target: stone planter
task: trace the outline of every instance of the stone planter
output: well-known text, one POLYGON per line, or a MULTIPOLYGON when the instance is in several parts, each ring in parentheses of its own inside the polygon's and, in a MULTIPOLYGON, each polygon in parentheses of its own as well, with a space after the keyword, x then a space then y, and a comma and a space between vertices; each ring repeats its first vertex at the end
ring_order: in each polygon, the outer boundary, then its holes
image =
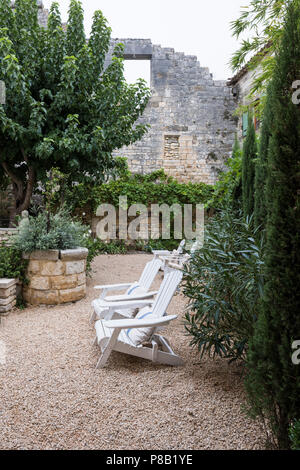
POLYGON ((26 302, 32 305, 54 305, 77 301, 85 297, 86 293, 86 260, 88 253, 87 248, 80 248, 69 250, 60 250, 36 251, 29 254, 24 254, 24 258, 29 260, 27 271, 27 276, 29 280, 29 285, 23 288, 23 295, 26 302))
POLYGON ((2 279, 4 278, 0 279, 0 315, 8 315, 9 311, 16 305, 16 288, 18 280, 16 279, 2 279))

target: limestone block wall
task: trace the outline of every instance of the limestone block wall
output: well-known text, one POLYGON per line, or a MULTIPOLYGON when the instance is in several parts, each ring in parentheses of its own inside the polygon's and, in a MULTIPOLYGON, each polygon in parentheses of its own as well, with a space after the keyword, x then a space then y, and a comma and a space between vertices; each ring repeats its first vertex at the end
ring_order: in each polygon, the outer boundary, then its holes
POLYGON ((10 246, 12 243, 13 237, 17 234, 18 230, 19 229, 13 228, 0 228, 0 246, 3 244, 7 246, 10 246))
POLYGON ((111 45, 111 49, 107 57, 106 66, 110 63, 110 58, 114 45, 121 41, 125 47, 125 60, 151 60, 151 84, 152 96, 140 122, 151 124, 151 128, 141 141, 116 151, 115 155, 127 157, 130 169, 135 173, 145 174, 160 168, 164 168, 168 174, 175 177, 181 182, 198 181, 214 184, 218 176, 218 171, 224 169, 224 161, 231 155, 236 129, 236 119, 233 115, 236 105, 232 92, 226 81, 214 81, 207 67, 201 67, 195 56, 189 56, 171 49, 152 44, 151 40, 145 39, 113 39, 111 45))
POLYGON ((7 315, 12 308, 16 305, 16 296, 17 280, 15 279, 0 279, 0 315, 7 315))
POLYGON ((87 248, 79 248, 74 250, 60 250, 36 251, 28 255, 23 256, 29 260, 27 271, 27 276, 29 279, 29 285, 23 288, 23 295, 26 302, 33 305, 53 305, 77 301, 85 297, 86 293, 86 260, 88 253, 87 248))

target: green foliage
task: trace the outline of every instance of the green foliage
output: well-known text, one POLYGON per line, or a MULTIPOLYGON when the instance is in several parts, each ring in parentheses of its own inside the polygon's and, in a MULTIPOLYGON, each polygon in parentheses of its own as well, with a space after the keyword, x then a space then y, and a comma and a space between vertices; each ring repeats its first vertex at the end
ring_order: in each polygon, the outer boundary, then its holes
POLYGON ((94 258, 99 255, 104 254, 126 254, 127 248, 123 241, 111 241, 109 244, 99 239, 94 239, 90 237, 86 237, 83 242, 82 246, 87 248, 89 251, 87 259, 87 273, 91 273, 91 264, 94 258))
POLYGON ((45 201, 45 208, 49 213, 53 208, 57 199, 61 186, 64 182, 66 178, 65 175, 56 168, 52 168, 48 173, 48 178, 44 185, 45 187, 43 194, 45 201))
POLYGON ((214 187, 213 195, 206 205, 207 207, 217 209, 226 206, 230 206, 236 209, 240 208, 241 202, 241 191, 242 193, 241 184, 242 160, 242 151, 237 137, 236 135, 232 155, 225 164, 227 168, 227 170, 221 173, 217 182, 214 187))
POLYGON ((243 210, 245 217, 252 215, 254 208, 255 179, 255 160, 257 156, 257 146, 256 135, 255 131, 254 124, 251 114, 249 113, 248 123, 249 122, 246 139, 243 147, 242 170, 242 188, 243 210))
POLYGON ((65 197, 66 204, 73 212, 76 208, 89 207, 93 214, 101 203, 109 203, 117 207, 119 206, 119 196, 127 196, 127 201, 129 206, 133 204, 143 204, 147 206, 154 204, 178 204, 182 205, 187 203, 192 204, 205 203, 211 195, 212 187, 202 183, 180 183, 165 174, 163 170, 159 170, 147 175, 132 174, 125 171, 121 177, 117 179, 112 179, 108 183, 100 185, 93 185, 79 184, 73 187, 66 192, 65 197))
POLYGON ((85 38, 81 3, 76 0, 71 0, 70 5, 67 32, 63 30, 57 2, 51 5, 47 29, 38 25, 36 0, 17 0, 13 11, 10 6, 10 0, 0 0, 0 79, 6 84, 6 105, 0 105, 0 159, 1 175, 5 174, 14 184, 15 206, 13 217, 28 208, 33 190, 37 181, 44 183, 47 179, 49 170, 54 166, 66 175, 72 175, 72 180, 85 184, 92 181, 103 182, 106 176, 115 166, 115 159, 111 157, 113 150, 129 145, 140 139, 148 129, 147 125, 135 123, 146 107, 151 92, 143 80, 129 86, 124 79, 123 46, 119 43, 114 50, 111 64, 103 71, 105 57, 109 48, 111 30, 101 12, 95 11, 90 39, 85 38))
POLYGON ((290 426, 290 430, 289 434, 291 443, 291 449, 294 450, 300 450, 300 420, 296 420, 298 421, 294 421, 292 425, 290 426))
POLYGON ((249 339, 253 333, 253 329, 258 313, 258 303, 263 290, 263 240, 258 238, 258 234, 253 228, 253 219, 245 219, 227 208, 221 211, 206 224, 205 243, 203 247, 195 253, 185 271, 183 292, 189 299, 188 310, 185 317, 185 326, 187 331, 192 337, 191 345, 196 346, 202 355, 207 352, 213 356, 217 355, 232 359, 240 359, 244 360, 249 339))
POLYGON ((254 219, 256 227, 265 228, 267 215, 266 199, 265 188, 266 190, 267 170, 267 164, 269 143, 271 134, 272 122, 271 85, 270 85, 268 90, 267 101, 263 117, 258 158, 255 165, 255 184, 254 219))
POLYGON ((48 214, 44 212, 39 214, 35 217, 29 216, 29 219, 25 220, 20 224, 18 234, 14 241, 14 246, 21 251, 30 253, 35 250, 43 250, 58 249, 62 250, 67 249, 74 249, 80 247, 84 243, 84 239, 87 233, 87 228, 77 221, 73 221, 69 214, 64 210, 60 210, 57 214, 48 216, 48 214))
POLYGON ((300 276, 300 187, 299 182, 300 166, 300 110, 299 105, 294 104, 292 98, 293 90, 291 85, 300 75, 300 0, 294 0, 289 7, 279 53, 276 57, 276 66, 272 84, 271 104, 273 115, 268 154, 266 199, 267 203, 267 227, 266 231, 267 241, 265 263, 266 282, 263 299, 254 336, 250 343, 247 359, 247 368, 246 387, 249 412, 253 417, 262 417, 273 431, 274 444, 281 449, 290 448, 289 431, 292 420, 300 420, 300 368, 292 363, 292 343, 300 337, 300 298, 299 294, 300 276))
POLYGON ((179 242, 178 240, 174 240, 172 237, 170 240, 166 239, 167 240, 163 239, 153 240, 151 239, 147 241, 141 240, 137 240, 135 243, 136 250, 137 249, 151 253, 153 249, 154 250, 166 250, 173 251, 173 250, 178 248, 179 242))
POLYGON ((247 66, 249 70, 256 69, 259 64, 261 67, 261 72, 257 73, 250 95, 263 94, 265 91, 272 77, 275 65, 274 52, 277 50, 281 40, 283 28, 283 22, 290 0, 251 0, 250 4, 243 7, 239 18, 231 23, 231 27, 234 36, 238 39, 245 35, 246 33, 250 34, 250 38, 242 40, 240 48, 234 53, 231 59, 231 68, 236 72, 244 66, 248 62, 247 66))
POLYGON ((18 249, 14 247, 4 246, 6 245, 0 245, 0 278, 17 278, 24 283, 27 283, 26 274, 26 270, 28 262, 22 259, 22 252, 18 249))

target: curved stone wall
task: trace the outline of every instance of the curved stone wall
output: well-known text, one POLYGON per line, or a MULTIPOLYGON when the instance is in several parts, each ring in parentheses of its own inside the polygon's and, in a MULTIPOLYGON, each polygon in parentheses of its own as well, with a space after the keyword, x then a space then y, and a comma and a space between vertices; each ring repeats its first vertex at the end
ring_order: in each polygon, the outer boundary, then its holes
POLYGON ((27 276, 29 280, 29 286, 24 286, 23 293, 25 301, 33 305, 54 305, 77 301, 85 297, 86 293, 86 259, 89 252, 85 247, 71 250, 60 250, 36 251, 23 257, 29 259, 27 272, 27 276))

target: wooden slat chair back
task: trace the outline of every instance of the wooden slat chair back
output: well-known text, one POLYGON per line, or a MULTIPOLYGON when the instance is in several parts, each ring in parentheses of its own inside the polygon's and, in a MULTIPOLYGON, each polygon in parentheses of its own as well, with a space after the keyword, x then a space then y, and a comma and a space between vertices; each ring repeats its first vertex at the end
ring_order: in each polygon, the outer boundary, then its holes
POLYGON ((182 271, 175 269, 171 269, 164 277, 158 293, 153 304, 152 309, 152 313, 158 317, 162 316, 165 314, 168 307, 176 290, 182 279, 183 273, 182 271))
POLYGON ((151 261, 146 264, 138 282, 139 286, 144 289, 145 289, 146 293, 150 288, 161 266, 161 261, 158 259, 152 259, 151 261))

